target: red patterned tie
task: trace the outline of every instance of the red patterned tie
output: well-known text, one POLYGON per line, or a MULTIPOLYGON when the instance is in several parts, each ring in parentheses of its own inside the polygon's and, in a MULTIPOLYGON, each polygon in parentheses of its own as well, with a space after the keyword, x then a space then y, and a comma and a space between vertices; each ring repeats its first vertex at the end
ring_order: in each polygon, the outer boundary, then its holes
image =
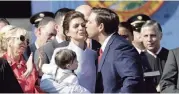
POLYGON ((103 52, 101 48, 99 51, 98 62, 99 64, 102 57, 103 52))

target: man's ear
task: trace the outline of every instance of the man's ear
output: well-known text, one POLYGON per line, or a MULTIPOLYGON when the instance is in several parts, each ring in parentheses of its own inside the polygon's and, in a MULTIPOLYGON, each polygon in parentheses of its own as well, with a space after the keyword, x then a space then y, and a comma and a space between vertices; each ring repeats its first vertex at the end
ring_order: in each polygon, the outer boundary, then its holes
POLYGON ((160 41, 162 39, 163 35, 162 31, 160 35, 160 41))
POLYGON ((59 28, 58 24, 55 24, 55 29, 58 33, 59 30, 59 28))
POLYGON ((38 27, 36 31, 37 36, 38 35, 41 35, 42 29, 42 27, 38 27))
POLYGON ((98 27, 100 33, 101 32, 104 30, 104 24, 102 23, 100 23, 98 27))

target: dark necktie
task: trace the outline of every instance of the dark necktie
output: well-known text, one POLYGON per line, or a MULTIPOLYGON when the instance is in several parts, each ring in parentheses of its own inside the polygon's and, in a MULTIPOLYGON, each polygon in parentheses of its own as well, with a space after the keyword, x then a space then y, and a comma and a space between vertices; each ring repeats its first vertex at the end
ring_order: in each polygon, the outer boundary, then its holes
POLYGON ((99 64, 102 57, 103 52, 101 48, 100 47, 98 59, 98 62, 99 64))

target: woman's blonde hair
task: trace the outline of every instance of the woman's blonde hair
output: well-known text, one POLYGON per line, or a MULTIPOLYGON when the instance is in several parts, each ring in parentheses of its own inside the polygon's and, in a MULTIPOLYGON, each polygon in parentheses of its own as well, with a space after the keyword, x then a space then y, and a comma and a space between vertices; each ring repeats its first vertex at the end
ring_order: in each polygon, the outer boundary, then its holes
POLYGON ((16 37, 22 35, 23 35, 27 38, 28 37, 28 33, 25 29, 18 27, 10 25, 8 25, 4 27, 0 30, 0 56, 1 56, 5 53, 3 52, 7 52, 8 43, 9 41, 12 37, 16 37))

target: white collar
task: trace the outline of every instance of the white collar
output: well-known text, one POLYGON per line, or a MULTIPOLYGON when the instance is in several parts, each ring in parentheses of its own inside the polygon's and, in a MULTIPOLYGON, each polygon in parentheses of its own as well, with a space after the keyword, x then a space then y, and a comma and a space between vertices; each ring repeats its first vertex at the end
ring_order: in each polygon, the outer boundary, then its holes
POLYGON ((141 52, 145 52, 145 50, 142 50, 136 47, 135 47, 139 54, 141 54, 141 52))
POLYGON ((56 38, 56 39, 58 43, 60 43, 64 41, 65 40, 60 39, 57 35, 56 38))
POLYGON ((161 50, 162 48, 161 46, 156 53, 155 55, 153 52, 152 52, 148 50, 147 51, 147 52, 156 58, 157 58, 157 56, 161 50))
POLYGON ((58 66, 58 71, 57 69, 58 73, 63 73, 61 72, 66 73, 72 73, 72 70, 67 69, 63 69, 59 67, 58 66))
POLYGON ((106 38, 101 47, 102 51, 104 52, 106 46, 108 42, 114 33, 111 34, 111 35, 106 38))
POLYGON ((35 45, 37 50, 39 47, 37 43, 36 42, 35 40, 35 45))
POLYGON ((68 46, 69 49, 71 49, 76 52, 84 52, 87 48, 84 50, 79 47, 72 41, 71 40, 68 46))

